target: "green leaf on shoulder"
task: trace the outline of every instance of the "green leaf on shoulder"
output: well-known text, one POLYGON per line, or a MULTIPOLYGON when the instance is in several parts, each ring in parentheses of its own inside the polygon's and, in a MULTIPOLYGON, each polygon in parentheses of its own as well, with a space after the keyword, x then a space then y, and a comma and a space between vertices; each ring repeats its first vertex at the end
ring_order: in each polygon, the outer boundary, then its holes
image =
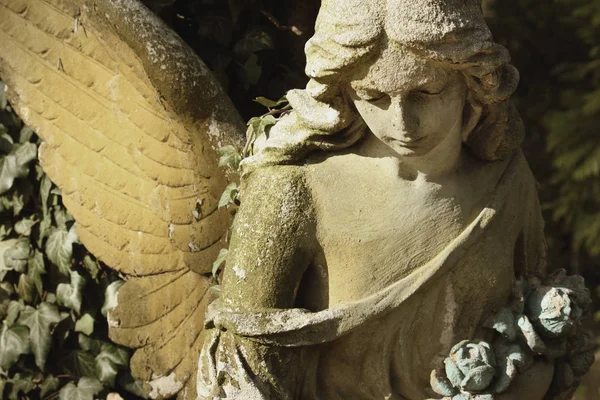
POLYGON ((271 100, 265 97, 260 96, 256 98, 255 97, 254 101, 270 109, 278 106, 284 104, 288 103, 287 99, 285 96, 281 97, 278 101, 271 100))
POLYGON ((228 206, 229 204, 234 203, 238 193, 239 188, 237 183, 233 182, 229 184, 228 184, 223 193, 220 199, 218 204, 218 208, 220 208, 228 206))
POLYGON ((212 273, 215 278, 221 266, 226 260, 228 252, 228 249, 224 248, 220 250, 218 255, 212 266, 212 273))
POLYGON ((226 145, 228 146, 220 147, 218 150, 220 156, 218 164, 219 167, 228 166, 235 170, 237 170, 242 159, 242 157, 237 151, 234 146, 230 145, 226 145))

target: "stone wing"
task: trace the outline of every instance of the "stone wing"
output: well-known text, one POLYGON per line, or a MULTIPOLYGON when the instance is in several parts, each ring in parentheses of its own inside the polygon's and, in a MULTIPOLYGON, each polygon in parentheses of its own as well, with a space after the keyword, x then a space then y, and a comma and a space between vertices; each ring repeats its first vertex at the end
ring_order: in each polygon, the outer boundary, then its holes
POLYGON ((127 278, 119 293, 119 305, 109 314, 110 334, 114 341, 137 349, 131 365, 134 374, 149 382, 153 397, 167 397, 179 391, 187 398, 195 398, 195 379, 205 305, 208 301, 208 279, 204 277, 224 243, 231 216, 216 206, 229 177, 217 167, 217 147, 227 145, 240 146, 244 131, 243 123, 227 97, 202 61, 170 30, 136 0, 0 0, 0 78, 7 84, 8 96, 17 112, 44 140, 39 152, 43 168, 62 191, 65 205, 75 218, 80 239, 93 254, 127 278))

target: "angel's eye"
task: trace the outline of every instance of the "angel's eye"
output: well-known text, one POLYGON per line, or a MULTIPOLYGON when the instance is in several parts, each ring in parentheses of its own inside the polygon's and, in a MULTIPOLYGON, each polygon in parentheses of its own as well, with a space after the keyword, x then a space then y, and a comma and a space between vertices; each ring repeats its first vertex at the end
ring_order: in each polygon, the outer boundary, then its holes
POLYGON ((384 93, 371 93, 361 97, 366 101, 367 101, 371 103, 375 103, 383 100, 389 97, 384 93))
POLYGON ((416 94, 429 96, 433 96, 441 94, 444 91, 445 87, 441 87, 443 88, 423 88, 419 90, 416 91, 416 94))

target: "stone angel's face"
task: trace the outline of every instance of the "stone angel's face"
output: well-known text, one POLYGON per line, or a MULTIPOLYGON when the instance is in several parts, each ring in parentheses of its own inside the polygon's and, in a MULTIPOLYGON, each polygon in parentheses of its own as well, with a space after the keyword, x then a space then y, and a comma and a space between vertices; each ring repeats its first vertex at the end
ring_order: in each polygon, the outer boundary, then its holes
POLYGON ((463 114, 467 92, 465 80, 460 72, 446 68, 436 62, 418 57, 398 47, 389 46, 376 61, 354 74, 348 89, 348 93, 360 114, 373 134, 402 157, 422 157, 446 140, 460 140, 462 132, 463 114))

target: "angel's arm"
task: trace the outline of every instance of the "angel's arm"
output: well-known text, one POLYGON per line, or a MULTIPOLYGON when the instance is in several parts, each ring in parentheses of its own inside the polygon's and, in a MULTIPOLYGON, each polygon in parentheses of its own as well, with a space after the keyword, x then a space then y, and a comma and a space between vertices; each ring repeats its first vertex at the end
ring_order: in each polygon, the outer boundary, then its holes
POLYGON ((294 166, 278 166, 256 170, 243 182, 241 193, 241 206, 237 214, 223 280, 222 296, 223 306, 237 310, 258 310, 268 308, 292 308, 302 275, 313 257, 316 246, 316 240, 314 216, 310 194, 302 175, 302 168, 294 166))
MULTIPOLYGON (((257 169, 243 181, 241 193, 241 206, 237 214, 224 275, 218 313, 227 320, 229 314, 238 316, 294 307, 295 298, 303 273, 312 259, 316 243, 314 216, 311 199, 302 175, 301 167, 286 166, 257 169)), ((214 328, 207 331, 207 337, 200 357, 198 393, 201 399, 211 399, 224 394, 229 399, 296 399, 296 380, 301 374, 301 349, 266 345, 236 333, 236 329, 225 329, 217 324, 214 328)))

